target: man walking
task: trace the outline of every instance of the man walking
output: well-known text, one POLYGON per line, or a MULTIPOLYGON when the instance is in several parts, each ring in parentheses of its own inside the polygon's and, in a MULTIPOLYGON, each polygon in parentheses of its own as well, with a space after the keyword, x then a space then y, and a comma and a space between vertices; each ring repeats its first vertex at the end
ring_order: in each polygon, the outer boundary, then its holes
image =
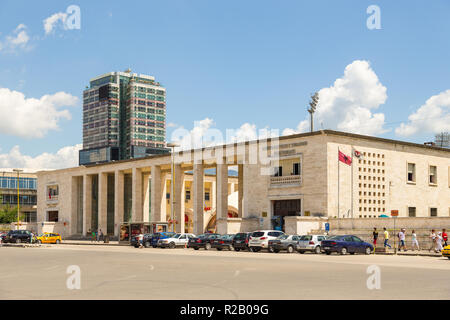
POLYGON ((447 246, 448 236, 446 232, 446 229, 443 229, 442 232, 442 237, 444 242, 444 246, 447 246))
POLYGON ((385 227, 384 228, 384 246, 385 248, 388 247, 391 249, 392 248, 389 244, 388 242, 389 240, 389 233, 385 227))
POLYGON ((374 228, 373 235, 373 239, 374 251, 376 246, 378 237, 378 232, 375 226, 374 228))
POLYGON ((417 236, 414 229, 413 231, 412 229, 412 250, 415 250, 416 247, 418 251, 420 250, 419 245, 417 238, 417 236))
POLYGON ((402 247, 406 253, 406 251, 407 251, 405 243, 405 234, 406 230, 405 229, 401 229, 398 235, 399 239, 399 251, 401 251, 402 247))
POLYGON ((431 241, 431 245, 429 249, 429 251, 434 250, 435 252, 436 248, 436 236, 435 231, 433 228, 431 231, 430 237, 429 235, 431 241))

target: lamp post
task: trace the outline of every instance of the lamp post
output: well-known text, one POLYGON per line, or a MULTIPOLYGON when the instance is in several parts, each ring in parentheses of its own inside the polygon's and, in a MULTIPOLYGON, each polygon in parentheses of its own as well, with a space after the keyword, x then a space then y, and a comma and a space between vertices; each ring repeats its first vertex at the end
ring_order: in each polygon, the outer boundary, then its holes
POLYGON ((171 157, 171 183, 171 193, 170 197, 171 205, 171 214, 172 228, 172 232, 175 232, 174 219, 174 186, 175 182, 174 169, 174 151, 175 147, 179 147, 179 144, 175 143, 169 143, 168 142, 167 147, 172 148, 171 157))
POLYGON ((16 230, 19 230, 20 216, 20 195, 19 180, 20 172, 24 171, 20 169, 12 169, 14 170, 12 171, 17 173, 17 183, 16 181, 17 187, 17 221, 16 230))

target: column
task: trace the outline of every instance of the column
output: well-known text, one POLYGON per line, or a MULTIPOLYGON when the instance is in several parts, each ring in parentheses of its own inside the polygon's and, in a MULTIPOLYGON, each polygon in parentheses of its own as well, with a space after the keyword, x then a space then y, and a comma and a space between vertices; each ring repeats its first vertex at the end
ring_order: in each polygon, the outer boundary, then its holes
POLYGON ((174 214, 175 220, 179 223, 176 226, 176 232, 184 232, 184 224, 185 226, 184 216, 184 172, 182 169, 181 164, 176 164, 174 167, 175 171, 174 173, 174 177, 172 180, 172 184, 174 181, 174 189, 173 187, 174 193, 173 197, 174 205, 174 214))
POLYGON ((114 219, 115 223, 114 228, 114 236, 118 237, 120 233, 120 225, 123 221, 124 211, 124 173, 119 170, 115 170, 115 188, 114 197, 115 195, 114 202, 114 219))
POLYGON ((216 173, 217 187, 216 185, 217 194, 216 198, 217 204, 217 211, 216 209, 217 214, 216 219, 224 218, 228 218, 228 165, 225 163, 221 164, 216 164, 216 173))
MULTIPOLYGON (((197 235, 204 233, 204 210, 203 206, 204 192, 204 169, 203 164, 194 164, 193 172, 193 176, 192 193, 193 199, 194 233, 197 235)), ((213 192, 216 190, 210 190, 210 197, 213 192)))
POLYGON ((83 236, 86 236, 88 232, 91 228, 92 204, 92 176, 88 175, 84 175, 83 178, 83 236))
POLYGON ((243 216, 243 181, 243 166, 244 165, 240 164, 238 166, 238 215, 241 219, 243 216))
POLYGON ((159 221, 167 221, 167 214, 168 216, 167 207, 168 201, 166 197, 167 192, 171 192, 167 190, 168 183, 167 185, 167 174, 163 173, 165 174, 161 174, 161 186, 160 184, 161 192, 161 207, 160 216, 161 220, 159 221))
MULTIPOLYGON (((69 232, 65 232, 64 236, 75 234, 77 231, 78 215, 77 215, 79 210, 78 209, 78 177, 71 176, 71 207, 70 214, 68 222, 68 228, 67 228, 69 232)), ((65 230, 63 231, 66 231, 66 227, 65 230)))
POLYGON ((142 174, 141 170, 136 168, 132 168, 132 216, 131 221, 134 222, 142 222, 143 218, 142 195, 142 174))
POLYGON ((161 178, 161 167, 154 165, 151 168, 151 184, 150 188, 151 200, 151 221, 165 221, 165 212, 163 213, 161 209, 161 203, 163 200, 163 194, 165 196, 165 190, 162 188, 166 185, 162 183, 161 178))
POLYGON ((150 220, 150 196, 151 192, 149 180, 151 175, 147 174, 143 174, 143 221, 145 222, 149 222, 150 220))
POLYGON ((101 172, 100 174, 99 172, 98 183, 98 230, 102 230, 103 234, 107 234, 107 173, 101 172))

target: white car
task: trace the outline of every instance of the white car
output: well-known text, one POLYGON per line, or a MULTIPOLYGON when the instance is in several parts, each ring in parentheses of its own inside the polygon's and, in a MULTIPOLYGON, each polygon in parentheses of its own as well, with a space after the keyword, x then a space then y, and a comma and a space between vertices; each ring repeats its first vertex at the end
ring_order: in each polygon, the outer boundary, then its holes
POLYGON ((326 239, 328 238, 324 235, 305 235, 301 236, 297 246, 297 250, 298 252, 303 254, 307 251, 313 252, 317 254, 320 254, 322 249, 321 245, 321 241, 326 239))
POLYGON ((248 242, 249 249, 250 251, 257 252, 261 250, 262 249, 268 249, 269 247, 269 240, 274 240, 278 238, 279 236, 284 235, 284 232, 280 231, 272 230, 257 230, 252 233, 249 239, 249 244, 248 242))
POLYGON ((194 238, 195 236, 194 234, 190 233, 178 233, 172 237, 158 240, 157 246, 162 248, 166 248, 166 247, 170 248, 174 248, 178 246, 187 246, 187 244, 190 238, 194 238))

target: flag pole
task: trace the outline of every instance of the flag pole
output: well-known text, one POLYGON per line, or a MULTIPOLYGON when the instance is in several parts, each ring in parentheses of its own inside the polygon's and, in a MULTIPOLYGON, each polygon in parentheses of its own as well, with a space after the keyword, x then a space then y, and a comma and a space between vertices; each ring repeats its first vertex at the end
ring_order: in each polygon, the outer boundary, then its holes
POLYGON ((339 211, 340 205, 340 174, 339 155, 340 151, 338 146, 338 155, 337 159, 338 171, 337 169, 338 175, 338 199, 337 214, 338 220, 340 217, 339 211))

